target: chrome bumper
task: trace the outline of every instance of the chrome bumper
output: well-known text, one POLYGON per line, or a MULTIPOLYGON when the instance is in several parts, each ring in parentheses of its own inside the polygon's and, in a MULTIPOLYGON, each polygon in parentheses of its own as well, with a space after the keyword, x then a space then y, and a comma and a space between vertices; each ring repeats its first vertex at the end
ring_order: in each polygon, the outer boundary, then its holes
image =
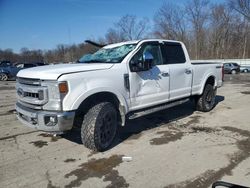
POLYGON ((74 120, 75 113, 74 111, 64 112, 43 111, 30 109, 24 106, 19 103, 16 103, 16 107, 17 117, 22 123, 32 128, 49 132, 61 132, 66 131, 72 129, 74 120), (50 117, 54 117, 57 121, 53 123, 55 124, 49 124, 50 117))

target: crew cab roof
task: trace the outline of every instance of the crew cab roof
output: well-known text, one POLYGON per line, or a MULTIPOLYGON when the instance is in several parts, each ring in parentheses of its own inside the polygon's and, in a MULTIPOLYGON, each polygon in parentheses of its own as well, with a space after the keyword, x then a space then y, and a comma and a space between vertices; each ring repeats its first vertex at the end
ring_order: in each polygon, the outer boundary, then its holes
POLYGON ((165 42, 182 43, 183 42, 173 40, 157 39, 145 39, 141 40, 135 40, 123 42, 110 44, 103 47, 106 48, 104 49, 117 47, 119 46, 129 44, 138 44, 140 42, 150 42, 154 41, 165 42))

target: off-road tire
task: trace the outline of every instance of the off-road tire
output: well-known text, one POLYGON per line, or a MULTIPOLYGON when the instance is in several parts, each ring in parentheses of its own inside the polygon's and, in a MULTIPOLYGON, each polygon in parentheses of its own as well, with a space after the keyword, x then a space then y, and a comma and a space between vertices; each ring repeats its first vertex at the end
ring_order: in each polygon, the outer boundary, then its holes
POLYGON ((5 73, 0 73, 0 80, 3 81, 7 81, 8 79, 8 75, 5 73))
POLYGON ((216 89, 215 90, 211 84, 206 84, 205 88, 204 89, 203 94, 197 97, 195 102, 196 108, 196 110, 204 112, 207 112, 213 109, 215 105, 216 89))
POLYGON ((95 151, 104 151, 108 149, 112 143, 116 135, 117 128, 118 124, 117 111, 113 104, 109 102, 102 102, 91 107, 84 117, 81 128, 81 139, 83 144, 88 148, 95 151))

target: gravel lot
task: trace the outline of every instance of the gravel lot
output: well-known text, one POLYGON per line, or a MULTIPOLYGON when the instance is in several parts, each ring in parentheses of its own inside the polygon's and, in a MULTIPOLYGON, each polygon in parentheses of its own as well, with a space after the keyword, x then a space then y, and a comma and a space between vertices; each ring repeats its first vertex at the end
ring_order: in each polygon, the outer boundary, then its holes
POLYGON ((210 112, 204 113, 194 111, 190 102, 179 106, 128 122, 126 127, 120 129, 116 142, 111 150, 101 153, 94 153, 87 149, 81 144, 77 129, 63 136, 53 136, 26 127, 16 120, 14 108, 15 100, 15 81, 0 82, 0 187, 103 187, 186 187, 190 188, 199 187, 211 187, 212 183, 218 180, 222 180, 243 185, 250 186, 250 74, 240 75, 226 75, 226 81, 223 87, 218 90, 216 107, 210 112), (133 158, 130 162, 122 161, 122 156, 129 156, 133 158))

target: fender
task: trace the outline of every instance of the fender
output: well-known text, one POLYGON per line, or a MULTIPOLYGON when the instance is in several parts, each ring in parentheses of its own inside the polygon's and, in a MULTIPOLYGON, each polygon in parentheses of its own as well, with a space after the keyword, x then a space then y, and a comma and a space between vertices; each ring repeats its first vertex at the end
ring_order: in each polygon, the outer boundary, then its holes
POLYGON ((205 85, 209 77, 213 77, 214 79, 215 84, 214 82, 214 88, 218 87, 217 86, 217 82, 216 77, 211 73, 207 73, 209 74, 205 75, 202 83, 202 88, 201 86, 200 90, 198 94, 200 95, 203 93, 205 86, 205 85))
POLYGON ((112 88, 106 87, 97 87, 99 88, 95 88, 81 94, 75 101, 70 108, 71 110, 75 110, 78 109, 78 108, 83 101, 92 95, 96 94, 97 93, 103 92, 107 92, 111 93, 115 95, 119 101, 121 106, 122 107, 125 114, 128 112, 128 105, 126 100, 124 96, 116 90, 112 88))

